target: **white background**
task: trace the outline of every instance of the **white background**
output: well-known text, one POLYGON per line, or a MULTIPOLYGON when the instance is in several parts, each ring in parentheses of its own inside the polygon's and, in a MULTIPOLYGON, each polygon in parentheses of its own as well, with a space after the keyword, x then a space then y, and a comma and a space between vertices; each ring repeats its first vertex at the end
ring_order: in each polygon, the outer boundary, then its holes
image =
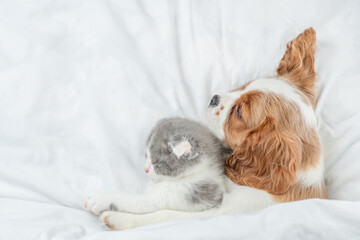
POLYGON ((0 0, 0 239, 144 239, 233 239, 360 239, 360 5, 359 1, 151 1, 40 0, 34 1, 0 0), (311 25, 317 32, 316 70, 318 74, 318 105, 316 111, 326 164, 326 181, 330 198, 335 200, 313 200, 277 205, 252 214, 225 216, 166 223, 122 232, 104 232, 95 217, 83 210, 80 199, 84 194, 97 189, 118 190, 136 193, 142 190, 147 181, 143 168, 145 138, 152 127, 161 117, 182 116, 203 122, 205 109, 212 95, 231 90, 255 78, 275 75, 275 70, 284 52, 286 43, 311 25))

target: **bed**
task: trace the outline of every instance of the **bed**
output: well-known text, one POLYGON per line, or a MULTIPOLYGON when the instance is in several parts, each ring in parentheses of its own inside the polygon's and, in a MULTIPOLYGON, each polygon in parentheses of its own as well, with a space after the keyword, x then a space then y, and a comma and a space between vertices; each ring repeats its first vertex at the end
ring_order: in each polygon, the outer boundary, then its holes
POLYGON ((0 2, 0 239, 57 239, 221 239, 360 239, 360 1, 188 1, 176 1, 86 0, 70 1, 17 0, 0 2), (104 231, 95 216, 85 211, 81 203, 82 196, 97 189, 124 191, 134 193, 141 192, 148 180, 143 171, 145 139, 152 126, 162 117, 181 116, 204 122, 204 112, 211 96, 235 88, 252 79, 273 75, 288 41, 311 25, 317 32, 316 70, 318 74, 318 99, 316 111, 326 167, 326 184, 330 200, 313 199, 277 205, 252 213, 168 222, 120 232, 104 231))

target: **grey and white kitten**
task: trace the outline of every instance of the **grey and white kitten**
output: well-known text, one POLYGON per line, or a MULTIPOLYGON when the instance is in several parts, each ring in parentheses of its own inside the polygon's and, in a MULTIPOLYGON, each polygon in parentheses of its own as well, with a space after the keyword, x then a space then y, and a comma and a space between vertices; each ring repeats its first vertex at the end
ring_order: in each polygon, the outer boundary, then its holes
POLYGON ((145 171, 152 181, 145 193, 140 195, 132 195, 117 193, 92 193, 85 198, 85 208, 97 215, 101 213, 100 220, 106 228, 120 230, 170 220, 211 216, 232 213, 248 212, 271 204, 271 199, 267 199, 265 192, 243 186, 238 186, 226 178, 224 174, 224 159, 229 152, 224 148, 220 140, 215 137, 208 129, 199 123, 183 118, 168 118, 159 121, 152 130, 146 142, 146 155, 145 171), (240 198, 244 194, 253 194, 255 198, 240 198), (254 199, 261 199, 261 203, 254 204, 254 199))
POLYGON ((156 183, 170 181, 177 181, 177 194, 180 198, 176 201, 181 201, 178 206, 172 206, 171 209, 182 210, 187 210, 191 209, 197 211, 206 209, 217 206, 221 203, 223 197, 224 183, 224 162, 226 151, 220 140, 215 137, 208 129, 199 123, 183 118, 168 118, 158 122, 151 132, 146 143, 146 158, 145 171, 152 180, 156 183))

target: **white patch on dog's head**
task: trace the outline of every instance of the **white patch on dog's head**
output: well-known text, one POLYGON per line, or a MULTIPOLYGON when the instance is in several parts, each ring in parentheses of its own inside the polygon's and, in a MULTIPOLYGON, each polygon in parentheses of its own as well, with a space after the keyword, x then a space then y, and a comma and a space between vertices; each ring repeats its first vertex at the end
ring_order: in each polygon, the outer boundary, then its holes
POLYGON ((219 139, 224 140, 225 137, 223 128, 226 120, 228 116, 234 102, 238 99, 245 93, 250 91, 257 90, 263 92, 269 92, 273 93, 278 94, 284 97, 288 100, 295 103, 300 109, 303 118, 307 126, 312 127, 316 126, 316 118, 313 110, 309 102, 304 102, 304 95, 294 86, 293 86, 286 81, 282 79, 276 78, 262 78, 253 81, 246 85, 241 89, 230 92, 219 96, 219 101, 218 105, 214 106, 209 106, 206 112, 206 123, 209 128, 219 139))
POLYGON ((205 118, 206 124, 216 137, 217 136, 220 140, 224 140, 224 132, 223 127, 226 120, 229 112, 234 102, 242 95, 243 91, 235 91, 233 92, 229 92, 225 94, 219 96, 219 103, 218 105, 213 107, 209 106, 206 112, 206 116, 205 118))

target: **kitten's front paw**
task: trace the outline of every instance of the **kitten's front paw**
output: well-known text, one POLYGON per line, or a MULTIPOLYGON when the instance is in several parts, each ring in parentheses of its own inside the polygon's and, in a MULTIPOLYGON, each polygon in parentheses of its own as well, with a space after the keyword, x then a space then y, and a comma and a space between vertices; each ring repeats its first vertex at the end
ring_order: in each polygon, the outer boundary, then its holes
POLYGON ((99 216, 99 220, 106 230, 123 230, 131 228, 137 227, 135 219, 137 215, 126 213, 117 212, 111 211, 105 211, 99 216))
POLYGON ((84 208, 96 215, 98 215, 103 212, 107 210, 116 210, 113 207, 112 201, 113 197, 109 193, 99 192, 93 192, 95 193, 91 193, 84 198, 83 201, 84 208))

